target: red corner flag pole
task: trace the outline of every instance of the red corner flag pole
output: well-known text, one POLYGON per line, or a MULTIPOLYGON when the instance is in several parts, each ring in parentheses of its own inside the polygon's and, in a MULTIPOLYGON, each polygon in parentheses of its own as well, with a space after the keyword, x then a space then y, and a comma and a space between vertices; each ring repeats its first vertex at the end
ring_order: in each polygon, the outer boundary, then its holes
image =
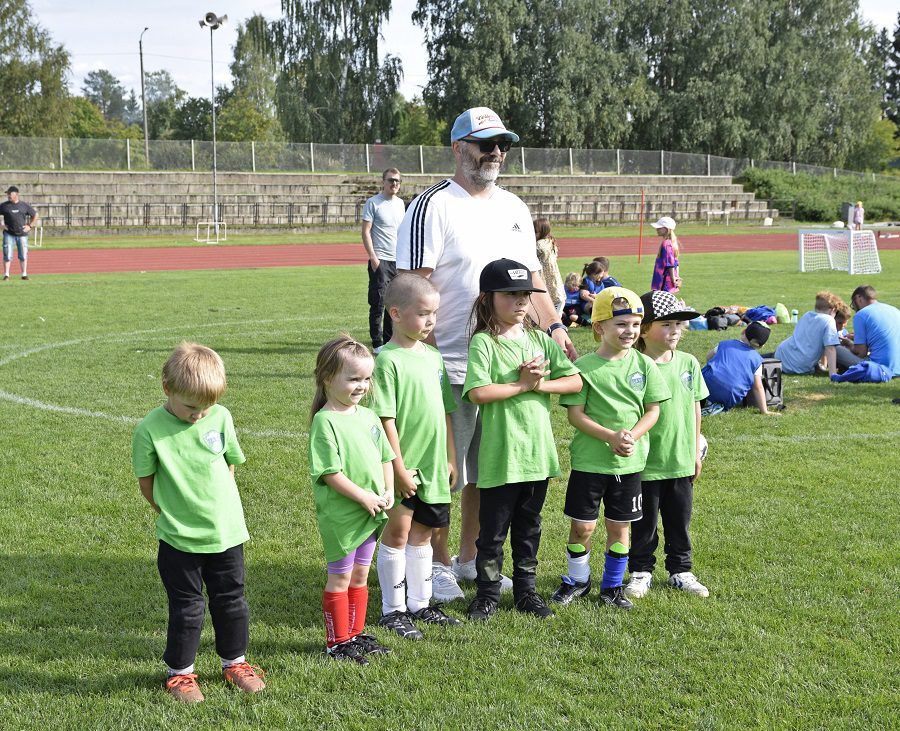
POLYGON ((644 207, 644 190, 642 187, 641 192, 640 219, 639 230, 639 236, 638 259, 637 257, 638 264, 640 264, 642 251, 643 231, 644 207))

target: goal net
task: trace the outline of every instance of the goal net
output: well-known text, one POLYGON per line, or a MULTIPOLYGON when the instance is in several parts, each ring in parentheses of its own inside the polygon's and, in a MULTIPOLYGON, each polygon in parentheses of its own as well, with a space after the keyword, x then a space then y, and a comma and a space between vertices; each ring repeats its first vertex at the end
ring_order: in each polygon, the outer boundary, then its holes
POLYGON ((882 271, 874 233, 867 230, 863 231, 832 229, 830 230, 800 230, 799 238, 800 271, 832 270, 845 271, 851 274, 873 274, 882 271))

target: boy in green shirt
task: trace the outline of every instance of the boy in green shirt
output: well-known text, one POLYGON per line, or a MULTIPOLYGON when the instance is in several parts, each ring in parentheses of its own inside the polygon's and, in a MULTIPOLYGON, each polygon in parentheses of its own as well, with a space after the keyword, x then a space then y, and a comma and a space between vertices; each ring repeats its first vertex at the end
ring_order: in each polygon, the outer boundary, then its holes
POLYGON ((205 612, 203 589, 205 583, 225 680, 244 691, 254 693, 265 689, 261 671, 245 661, 249 635, 249 614, 244 592, 243 544, 249 537, 234 476, 235 465, 245 462, 228 409, 217 404, 226 387, 224 365, 217 353, 201 345, 184 342, 174 351, 162 369, 162 385, 168 401, 150 412, 138 426, 133 434, 132 463, 142 494, 158 514, 155 532, 159 540, 158 569, 169 601, 169 621, 164 659, 168 667, 167 690, 177 699, 189 702, 203 702, 193 664, 198 649, 205 612))
POLYGON ((633 349, 638 337, 644 310, 640 298, 632 291, 619 287, 609 287, 597 294, 592 311, 592 326, 595 339, 601 341, 598 350, 575 361, 582 374, 583 387, 579 393, 562 396, 559 403, 568 407, 568 420, 577 429, 571 444, 571 470, 565 504, 565 513, 571 520, 568 549, 568 573, 551 599, 564 605, 589 593, 591 586, 589 560, 592 535, 596 527, 601 499, 605 505, 604 511, 607 534, 605 562, 600 595, 605 604, 629 610, 633 605, 623 595, 623 579, 627 561, 629 524, 642 517, 640 474, 647 459, 649 444, 643 437, 657 421, 660 402, 671 397, 654 361, 633 349))
POLYGON ((423 639, 423 633, 413 625, 413 619, 430 624, 457 626, 462 623, 429 603, 432 597, 432 532, 450 525, 450 488, 455 480, 456 458, 449 415, 456 407, 442 358, 436 348, 424 342, 433 330, 440 301, 438 290, 428 279, 412 273, 401 273, 389 284, 385 294, 385 306, 392 325, 392 337, 376 357, 372 409, 380 417, 393 453, 394 484, 399 500, 389 512, 377 559, 377 568, 382 595, 382 615, 379 624, 407 639, 423 639))

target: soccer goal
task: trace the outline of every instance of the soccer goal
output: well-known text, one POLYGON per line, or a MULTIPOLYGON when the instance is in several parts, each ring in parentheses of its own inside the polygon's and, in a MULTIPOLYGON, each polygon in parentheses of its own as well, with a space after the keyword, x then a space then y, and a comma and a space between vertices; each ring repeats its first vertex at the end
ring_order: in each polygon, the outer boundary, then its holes
POLYGON ((800 271, 805 272, 825 269, 830 270, 846 271, 851 274, 872 274, 881 272, 881 266, 877 248, 876 238, 873 232, 868 230, 858 231, 846 229, 833 229, 829 230, 799 230, 799 241, 800 271))

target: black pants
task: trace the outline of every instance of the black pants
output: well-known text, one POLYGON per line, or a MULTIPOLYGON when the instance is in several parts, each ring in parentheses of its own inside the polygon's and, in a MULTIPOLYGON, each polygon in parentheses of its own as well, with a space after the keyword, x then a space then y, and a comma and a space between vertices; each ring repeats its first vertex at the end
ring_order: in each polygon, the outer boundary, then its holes
POLYGON ((216 651, 221 658, 229 660, 245 655, 249 639, 249 614, 244 592, 245 575, 242 544, 216 554, 196 554, 183 552, 160 540, 157 565, 169 601, 169 617, 166 648, 163 659, 169 668, 180 669, 191 666, 198 651, 205 612, 205 604, 202 590, 205 583, 209 599, 209 608, 215 632, 216 651))
POLYGON ((389 316, 384 311, 384 296, 387 286, 396 275, 397 271, 395 261, 381 260, 378 269, 373 271, 371 263, 367 265, 369 284, 368 288, 369 322, 370 337, 373 347, 379 347, 392 338, 392 322, 389 316))
POLYGON ((630 572, 652 572, 656 562, 655 553, 659 543, 658 528, 658 517, 662 518, 664 537, 665 567, 670 574, 690 571, 692 567, 692 549, 689 532, 693 498, 693 484, 689 477, 641 482, 643 514, 642 520, 632 523, 632 535, 628 566, 630 572))
POLYGON ((500 577, 503 561, 503 545, 510 532, 513 564, 513 589, 516 598, 534 590, 537 564, 537 556, 541 534, 541 513, 548 487, 548 479, 538 481, 515 483, 479 490, 480 500, 480 532, 476 543, 477 549, 476 563, 478 595, 499 601, 501 589, 500 577))
POLYGON ((862 359, 845 346, 839 344, 836 348, 836 363, 838 373, 842 373, 852 366, 861 362, 862 359))

